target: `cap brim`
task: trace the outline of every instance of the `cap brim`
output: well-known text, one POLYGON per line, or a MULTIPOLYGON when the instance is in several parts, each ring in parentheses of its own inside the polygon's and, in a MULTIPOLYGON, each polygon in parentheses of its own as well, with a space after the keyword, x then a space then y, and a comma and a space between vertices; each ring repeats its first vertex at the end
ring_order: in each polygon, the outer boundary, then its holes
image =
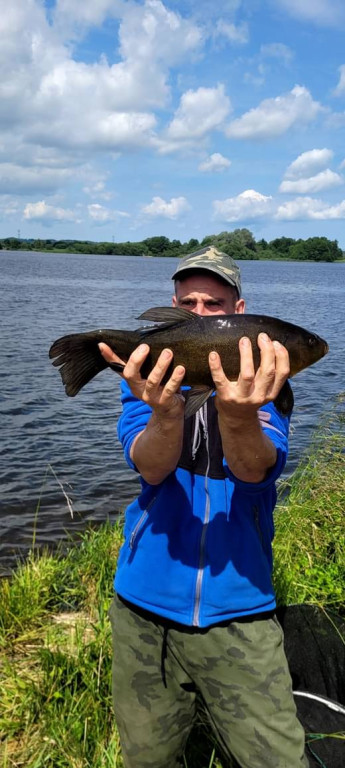
POLYGON ((171 279, 175 280, 183 277, 186 273, 191 272, 201 272, 199 271, 209 272, 214 274, 221 278, 224 282, 235 288, 240 296, 240 291, 238 285, 235 280, 230 277, 226 275, 220 270, 214 267, 200 265, 192 265, 185 267, 176 270, 171 279))

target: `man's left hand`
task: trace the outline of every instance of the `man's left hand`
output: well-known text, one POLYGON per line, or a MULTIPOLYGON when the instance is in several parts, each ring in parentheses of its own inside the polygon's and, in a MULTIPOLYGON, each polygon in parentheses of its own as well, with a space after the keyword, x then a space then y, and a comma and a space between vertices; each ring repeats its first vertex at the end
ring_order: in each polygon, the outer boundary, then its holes
POLYGON ((277 341, 272 341, 264 332, 258 335, 258 344, 261 356, 259 369, 255 372, 251 340, 246 337, 241 338, 239 343, 240 357, 240 371, 237 381, 230 381, 225 375, 219 354, 215 352, 210 353, 209 360, 210 371, 216 388, 216 403, 218 410, 226 417, 238 419, 253 418, 254 413, 263 405, 275 399, 290 373, 289 356, 287 349, 277 341))

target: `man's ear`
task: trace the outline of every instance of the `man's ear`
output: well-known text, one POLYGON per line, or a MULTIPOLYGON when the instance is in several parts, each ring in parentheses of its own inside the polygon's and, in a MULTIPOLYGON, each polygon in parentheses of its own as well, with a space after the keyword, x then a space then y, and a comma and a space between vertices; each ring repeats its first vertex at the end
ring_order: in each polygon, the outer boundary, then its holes
POLYGON ((235 307, 235 313, 239 314, 243 314, 245 311, 245 301, 244 299, 240 299, 236 302, 235 307))

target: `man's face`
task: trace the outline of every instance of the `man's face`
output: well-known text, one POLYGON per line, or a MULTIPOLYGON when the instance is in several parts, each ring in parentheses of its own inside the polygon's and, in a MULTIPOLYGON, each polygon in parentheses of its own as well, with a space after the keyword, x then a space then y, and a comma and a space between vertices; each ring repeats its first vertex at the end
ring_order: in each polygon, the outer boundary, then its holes
POLYGON ((237 295, 236 291, 206 272, 205 275, 192 275, 176 282, 176 293, 173 299, 173 306, 180 307, 188 310, 202 316, 211 315, 221 315, 239 313, 243 313, 245 309, 245 303, 243 299, 237 299, 237 295))

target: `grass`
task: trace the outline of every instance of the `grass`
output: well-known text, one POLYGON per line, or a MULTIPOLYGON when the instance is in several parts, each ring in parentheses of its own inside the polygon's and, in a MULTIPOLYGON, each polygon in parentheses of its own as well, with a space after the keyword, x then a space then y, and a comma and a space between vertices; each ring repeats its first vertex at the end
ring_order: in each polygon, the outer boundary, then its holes
POLYGON ((300 463, 295 473, 280 490, 280 499, 275 517, 276 527, 274 546, 275 571, 274 576, 277 599, 280 604, 302 603, 312 603, 331 608, 343 613, 345 609, 345 521, 344 516, 345 494, 345 396, 340 394, 333 409, 316 431, 311 447, 300 463))
MULTIPOLYGON (((123 768, 119 740, 111 705, 111 639, 107 613, 112 597, 112 582, 114 566, 122 539, 122 521, 114 526, 109 523, 81 535, 79 543, 60 553, 37 552, 34 547, 26 561, 18 566, 11 577, 0 581, 0 765, 8 768, 123 768)), ((344 398, 339 397, 334 409, 315 435, 312 447, 286 486, 282 487, 276 517, 275 562, 275 585, 280 604, 310 602, 345 613, 345 522, 343 513, 345 494, 345 431, 344 398)), ((185 768, 226 768, 201 718, 186 748, 185 768)))

